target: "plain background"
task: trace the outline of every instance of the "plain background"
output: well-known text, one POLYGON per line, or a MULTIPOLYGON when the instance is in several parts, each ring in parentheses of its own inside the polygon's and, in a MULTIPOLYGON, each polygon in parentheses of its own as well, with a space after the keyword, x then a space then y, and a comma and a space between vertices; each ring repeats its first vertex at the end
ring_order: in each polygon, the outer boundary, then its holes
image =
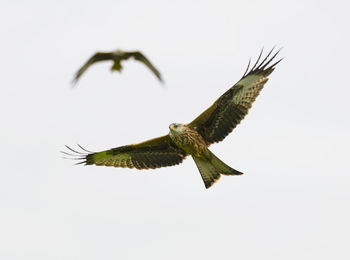
POLYGON ((93 1, 5 1, 1 2, 0 15, 1 51, 0 72, 1 157, 0 176, 0 259, 75 259, 349 259, 350 226, 349 151, 350 140, 349 31, 349 1, 93 1), (194 162, 189 158, 179 166, 146 171, 92 166, 73 166, 73 161, 63 160, 60 153, 65 144, 76 147, 77 142, 91 150, 98 151, 153 138, 167 133, 169 123, 189 123, 241 78, 250 57, 256 59, 262 47, 268 50, 276 45, 283 48, 279 56, 284 58, 273 73, 246 118, 223 142, 211 146, 211 150, 227 164, 246 174, 238 177, 223 177, 210 189, 206 191, 194 162), (166 83, 164 88, 142 64, 131 61, 125 62, 123 73, 109 73, 110 63, 100 63, 90 68, 73 90, 70 84, 74 73, 96 50, 107 51, 117 48, 143 51, 162 73, 166 83))

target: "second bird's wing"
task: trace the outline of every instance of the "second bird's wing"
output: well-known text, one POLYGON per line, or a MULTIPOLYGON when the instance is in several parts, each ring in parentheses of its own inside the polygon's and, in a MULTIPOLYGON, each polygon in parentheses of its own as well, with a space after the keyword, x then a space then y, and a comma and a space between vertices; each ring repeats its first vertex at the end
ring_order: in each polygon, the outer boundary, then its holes
POLYGON ((75 85, 85 71, 93 64, 100 61, 113 60, 113 53, 109 52, 97 52, 87 60, 85 64, 78 70, 74 76, 73 81, 72 79, 72 84, 75 85))
POLYGON ((130 56, 134 57, 134 59, 141 62, 149 68, 152 72, 158 79, 159 81, 163 82, 163 80, 160 73, 153 65, 141 52, 137 51, 133 52, 128 52, 127 54, 130 58, 130 56))

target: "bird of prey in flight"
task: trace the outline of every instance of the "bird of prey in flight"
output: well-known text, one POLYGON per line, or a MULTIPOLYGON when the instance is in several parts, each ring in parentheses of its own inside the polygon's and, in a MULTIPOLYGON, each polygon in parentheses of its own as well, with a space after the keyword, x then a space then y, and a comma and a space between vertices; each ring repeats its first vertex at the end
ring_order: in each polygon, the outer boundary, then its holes
POLYGON ((249 71, 250 61, 242 78, 228 90, 207 109, 189 124, 183 124, 173 123, 169 125, 170 132, 166 135, 140 143, 123 146, 99 152, 90 152, 79 146, 83 151, 77 151, 67 146, 71 153, 63 152, 68 155, 76 157, 72 158, 79 160, 78 164, 134 168, 139 169, 151 169, 179 164, 189 155, 193 158, 198 168, 206 188, 211 187, 215 181, 219 179, 221 175, 240 175, 243 173, 236 170, 227 165, 214 155, 208 148, 211 144, 222 141, 241 121, 247 114, 253 103, 268 80, 268 76, 273 72, 275 67, 282 59, 275 61, 274 60, 279 51, 273 54, 273 48, 259 64, 262 54, 262 50, 254 66, 249 71))
POLYGON ((122 68, 121 62, 124 60, 128 60, 131 57, 140 62, 141 62, 150 69, 153 74, 157 77, 159 81, 163 82, 160 72, 155 68, 152 64, 141 52, 137 51, 132 51, 128 52, 120 50, 117 50, 113 52, 98 52, 91 56, 87 61, 76 73, 71 84, 75 85, 88 68, 93 64, 97 62, 106 61, 114 61, 110 71, 117 71, 121 72, 122 68))

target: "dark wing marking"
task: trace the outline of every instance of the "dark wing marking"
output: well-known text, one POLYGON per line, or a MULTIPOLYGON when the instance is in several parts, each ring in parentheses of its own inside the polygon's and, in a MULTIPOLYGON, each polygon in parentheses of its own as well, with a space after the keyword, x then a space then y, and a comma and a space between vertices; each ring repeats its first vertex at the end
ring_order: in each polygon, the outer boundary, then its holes
POLYGON ((98 52, 93 55, 93 56, 89 58, 85 64, 78 70, 74 76, 73 81, 72 79, 72 84, 75 85, 80 78, 91 65, 95 63, 100 61, 113 60, 113 53, 109 52, 98 52))
POLYGON ((186 158, 186 153, 176 147, 173 143, 168 135, 166 135, 161 137, 153 139, 137 144, 123 146, 100 152, 94 153, 83 154, 80 152, 76 151, 69 147, 66 147, 75 154, 64 152, 63 153, 69 156, 75 156, 71 159, 81 160, 78 164, 92 165, 93 164, 97 165, 143 169, 156 168, 176 165, 182 162, 186 158))
POLYGON ((268 66, 280 51, 278 51, 269 59, 268 59, 274 49, 272 49, 261 63, 258 64, 262 54, 262 50, 257 61, 250 71, 247 73, 249 65, 243 77, 232 87, 227 91, 210 107, 206 110, 188 125, 198 131, 206 141, 208 145, 217 142, 222 141, 240 122, 247 114, 253 103, 263 87, 268 80, 268 76, 272 73, 275 67, 282 59, 279 60, 268 67, 268 66))
POLYGON ((125 54, 127 58, 125 59, 127 59, 130 57, 134 57, 134 59, 141 62, 149 68, 152 72, 158 79, 159 81, 163 82, 163 80, 160 73, 153 65, 141 52, 137 51, 133 52, 128 52, 125 54))

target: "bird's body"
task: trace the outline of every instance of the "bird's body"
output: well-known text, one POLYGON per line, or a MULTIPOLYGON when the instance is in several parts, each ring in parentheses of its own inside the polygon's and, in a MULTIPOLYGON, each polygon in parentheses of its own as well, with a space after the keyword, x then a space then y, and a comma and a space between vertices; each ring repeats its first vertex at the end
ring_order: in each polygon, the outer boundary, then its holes
POLYGON ((111 67, 111 72, 116 71, 121 72, 123 68, 121 62, 127 60, 131 57, 140 62, 150 69, 153 74, 158 78, 158 80, 162 82, 162 78, 160 73, 146 57, 139 51, 123 51, 118 49, 118 50, 111 52, 98 52, 91 56, 88 60, 76 73, 72 82, 75 85, 80 78, 91 65, 97 62, 106 61, 112 61, 113 63, 111 67))
POLYGON ((201 134, 200 134, 194 129, 190 125, 176 124, 174 123, 169 126, 170 130, 169 136, 176 146, 183 151, 188 155, 191 155, 197 165, 205 184, 207 188, 211 186, 216 180, 220 178, 220 174, 233 175, 238 175, 243 174, 235 170, 225 164, 216 157, 208 148, 209 145, 207 144, 201 134))
POLYGON ((205 156, 208 152, 208 147, 204 139, 203 138, 197 131, 186 125, 178 124, 174 124, 174 123, 169 126, 170 130, 169 135, 171 139, 177 147, 181 149, 190 155, 198 156, 198 157, 204 154, 205 156))
POLYGON ((271 55, 272 49, 265 59, 258 65, 261 55, 248 74, 249 65, 241 80, 227 91, 211 106, 189 124, 170 124, 170 134, 137 144, 123 146, 100 152, 84 154, 67 147, 72 151, 79 155, 76 159, 87 165, 93 164, 98 165, 144 169, 172 166, 181 163, 189 154, 193 158, 200 172, 200 173, 207 189, 222 175, 241 175, 242 173, 228 166, 215 156, 208 148, 212 144, 223 140, 240 122, 245 116, 256 98, 267 81, 269 75, 274 71, 274 66, 280 62, 280 60, 267 67, 279 52, 275 53, 268 61, 267 58, 271 55))

